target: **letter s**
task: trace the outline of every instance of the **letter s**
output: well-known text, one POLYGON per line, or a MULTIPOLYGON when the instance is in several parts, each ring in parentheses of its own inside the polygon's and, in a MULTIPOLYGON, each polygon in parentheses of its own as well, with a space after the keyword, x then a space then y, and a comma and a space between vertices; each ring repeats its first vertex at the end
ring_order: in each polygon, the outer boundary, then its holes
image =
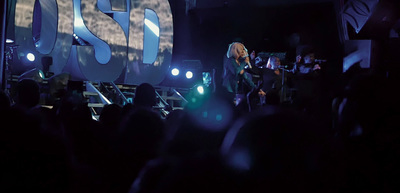
MULTIPOLYGON (((74 4, 74 13, 75 19, 74 23, 75 29, 75 33, 94 46, 77 46, 78 65, 85 80, 110 82, 117 79, 126 65, 127 61, 127 40, 123 30, 117 22, 102 12, 97 7, 97 0, 82 0, 80 4, 74 4)), ((78 0, 74 0, 74 3, 80 1, 78 0)))

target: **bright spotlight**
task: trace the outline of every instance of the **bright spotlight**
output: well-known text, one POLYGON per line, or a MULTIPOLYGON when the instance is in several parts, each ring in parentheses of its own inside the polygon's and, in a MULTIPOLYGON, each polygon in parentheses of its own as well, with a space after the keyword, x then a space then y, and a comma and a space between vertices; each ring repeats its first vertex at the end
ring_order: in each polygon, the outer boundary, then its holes
POLYGON ((175 76, 179 75, 179 69, 175 68, 174 67, 171 71, 171 73, 174 77, 175 76))
POLYGON ((189 71, 186 72, 186 77, 187 79, 191 79, 193 76, 193 72, 189 71))
POLYGON ((33 62, 35 59, 35 55, 31 53, 28 53, 27 56, 26 56, 29 61, 33 62))
POLYGON ((204 93, 204 87, 202 85, 198 85, 200 86, 197 86, 197 90, 200 95, 203 95, 204 93))

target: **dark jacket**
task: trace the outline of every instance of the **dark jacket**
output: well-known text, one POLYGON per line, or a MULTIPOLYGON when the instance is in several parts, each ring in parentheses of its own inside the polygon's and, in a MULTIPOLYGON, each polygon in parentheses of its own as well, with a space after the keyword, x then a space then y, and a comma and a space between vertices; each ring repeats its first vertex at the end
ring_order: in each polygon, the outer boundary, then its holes
POLYGON ((233 58, 225 58, 224 63, 224 70, 222 78, 223 78, 223 82, 222 84, 227 90, 229 92, 237 94, 239 93, 243 93, 242 90, 243 86, 247 85, 248 86, 252 89, 256 87, 252 80, 251 79, 246 73, 240 74, 240 71, 244 69, 246 65, 247 64, 243 61, 240 62, 240 65, 237 64, 235 59, 233 58))

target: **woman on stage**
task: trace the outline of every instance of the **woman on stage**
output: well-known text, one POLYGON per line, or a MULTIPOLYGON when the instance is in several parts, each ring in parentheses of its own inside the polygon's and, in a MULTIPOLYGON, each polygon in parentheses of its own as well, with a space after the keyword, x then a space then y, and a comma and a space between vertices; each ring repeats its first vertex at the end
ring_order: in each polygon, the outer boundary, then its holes
POLYGON ((248 66, 251 68, 250 59, 247 50, 243 44, 238 42, 232 42, 229 46, 224 63, 224 68, 222 79, 223 77, 223 86, 226 90, 229 96, 232 100, 236 106, 247 103, 246 100, 246 94, 250 91, 256 88, 256 86, 248 75, 245 71, 245 67, 248 66))

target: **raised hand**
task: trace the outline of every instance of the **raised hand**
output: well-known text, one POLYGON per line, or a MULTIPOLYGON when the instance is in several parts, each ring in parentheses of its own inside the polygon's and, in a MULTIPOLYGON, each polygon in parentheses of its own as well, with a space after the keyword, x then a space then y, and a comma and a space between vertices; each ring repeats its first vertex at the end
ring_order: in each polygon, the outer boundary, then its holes
POLYGON ((297 55, 299 56, 296 56, 296 63, 300 63, 301 59, 302 59, 301 55, 297 55))
POLYGON ((251 60, 254 60, 256 56, 255 51, 253 50, 250 55, 251 60))

